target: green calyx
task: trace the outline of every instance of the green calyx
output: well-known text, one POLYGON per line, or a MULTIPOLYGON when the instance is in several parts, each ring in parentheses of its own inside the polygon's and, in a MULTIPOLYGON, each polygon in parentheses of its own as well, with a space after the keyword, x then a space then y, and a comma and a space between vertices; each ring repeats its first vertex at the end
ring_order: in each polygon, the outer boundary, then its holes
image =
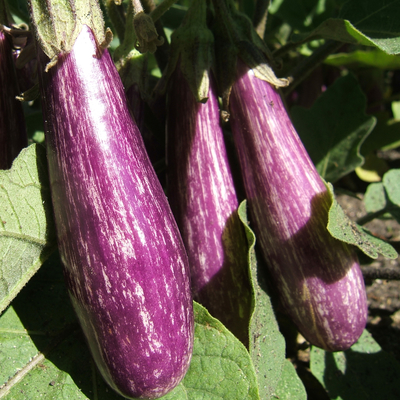
POLYGON ((171 45, 170 58, 165 72, 159 83, 158 88, 159 92, 165 92, 168 81, 177 67, 181 69, 182 73, 187 81, 192 92, 197 100, 201 102, 206 102, 209 88, 209 72, 212 66, 213 60, 213 52, 214 38, 212 33, 207 26, 207 0, 193 0, 182 24, 171 36, 171 45))
POLYGON ((153 53, 157 50, 157 46, 161 46, 164 42, 163 38, 158 36, 154 23, 150 15, 144 13, 144 12, 140 12, 134 15, 133 24, 135 29, 137 40, 136 48, 140 53, 144 53, 148 52, 153 53))
POLYGON ((91 28, 100 46, 107 47, 112 38, 111 30, 105 33, 103 15, 97 0, 30 0, 30 10, 32 22, 39 44, 46 55, 52 60, 49 64, 47 68, 56 62, 58 56, 62 53, 68 53, 72 48, 84 24, 91 28))
POLYGON ((257 34, 250 19, 245 15, 239 12, 231 0, 212 0, 215 13, 213 28, 215 39, 216 65, 216 71, 219 88, 220 93, 222 97, 225 111, 228 110, 230 92, 236 77, 236 61, 239 56, 254 72, 257 77, 270 83, 276 87, 286 87, 290 82, 286 79, 277 78, 271 66, 272 60, 270 52, 263 40, 257 34))

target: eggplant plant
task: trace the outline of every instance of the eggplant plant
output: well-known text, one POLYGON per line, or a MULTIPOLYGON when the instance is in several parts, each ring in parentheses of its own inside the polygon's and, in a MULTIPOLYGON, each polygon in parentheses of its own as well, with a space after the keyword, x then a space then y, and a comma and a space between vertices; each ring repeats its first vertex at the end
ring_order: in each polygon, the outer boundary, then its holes
MULTIPOLYGON (((1 31, 10 39, 10 19, 29 25, 37 59, 29 62, 26 90, 33 95, 40 88, 40 98, 22 95, 24 117, 5 117, 6 123, 27 122, 29 146, 18 153, 12 167, 0 172, 0 398, 21 399, 40 397, 82 399, 158 398, 180 400, 203 398, 242 399, 311 399, 317 391, 327 398, 353 398, 355 393, 385 400, 399 398, 400 368, 396 348, 379 338, 371 323, 366 292, 373 278, 363 281, 369 264, 381 254, 398 267, 399 170, 393 155, 398 154, 400 113, 397 100, 400 41, 396 22, 400 17, 396 1, 382 6, 374 1, 324 2, 313 0, 299 7, 289 0, 275 2, 227 0, 163 0, 123 1, 105 0, 101 9, 95 0, 4 0, 10 11, 1 31), (153 23, 165 25, 168 64, 159 63, 161 42, 153 23), (358 210, 350 210, 351 220, 339 206, 350 195, 358 210), (158 123, 148 110, 156 111, 158 123)), ((4 84, 15 84, 17 77, 8 74, 4 84)))

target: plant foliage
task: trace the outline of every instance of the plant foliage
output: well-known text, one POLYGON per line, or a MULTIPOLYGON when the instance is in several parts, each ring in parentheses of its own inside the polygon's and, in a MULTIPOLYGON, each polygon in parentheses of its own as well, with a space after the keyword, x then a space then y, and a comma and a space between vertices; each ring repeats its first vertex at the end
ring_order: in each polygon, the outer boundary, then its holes
MULTIPOLYGON (((400 143, 399 69, 400 37, 400 0, 357 0, 345 1, 323 0, 276 0, 271 3, 264 30, 260 19, 263 2, 235 1, 228 2, 254 22, 267 47, 271 50, 271 62, 279 76, 292 78, 292 84, 281 91, 294 124, 318 171, 327 183, 332 201, 327 229, 336 238, 356 246, 370 260, 381 256, 398 261, 398 254, 386 238, 377 237, 368 228, 367 222, 377 219, 400 221, 400 169, 396 164, 381 157, 385 151, 398 151, 400 143), (366 214, 357 221, 350 219, 336 201, 335 192, 346 191, 363 198, 366 214)), ((0 398, 14 400, 32 398, 111 400, 123 399, 103 381, 92 360, 71 305, 62 274, 62 265, 57 249, 49 185, 43 126, 40 103, 37 99, 23 104, 30 145, 21 152, 10 170, 0 170, 0 365, 0 398)), ((306 389, 293 364, 287 358, 297 334, 283 324, 277 297, 257 247, 257 239, 252 231, 244 198, 238 210, 248 242, 248 275, 252 290, 252 309, 247 348, 201 305, 195 303, 195 336, 193 357, 188 373, 180 384, 163 398, 168 400, 229 399, 307 399, 306 389)), ((310 371, 331 399, 399 399, 399 361, 383 350, 366 329, 358 342, 345 352, 330 353, 314 347, 310 349, 310 371)), ((143 98, 147 99, 145 125, 154 134, 143 137, 162 146, 164 139, 162 93, 153 92, 162 74, 161 49, 146 59, 147 77, 143 98)), ((182 22, 191 2, 182 0, 171 6, 162 17, 167 42, 182 22)), ((6 0, 15 23, 31 23, 26 0, 6 0)), ((110 0, 101 4, 106 23, 114 32, 111 52, 118 46, 120 40, 110 0)), ((158 155, 154 165, 162 183, 166 180, 164 154, 158 155)), ((136 52, 125 43, 117 52, 119 61, 136 52)), ((230 155, 235 180, 241 188, 234 151, 230 155)), ((231 151, 230 125, 224 124, 227 147, 231 151)), ((117 9, 124 22, 127 10, 127 0, 117 9)), ((216 14, 211 5, 207 11, 210 19, 216 14)), ((196 55, 196 38, 194 34, 192 54, 196 55)))

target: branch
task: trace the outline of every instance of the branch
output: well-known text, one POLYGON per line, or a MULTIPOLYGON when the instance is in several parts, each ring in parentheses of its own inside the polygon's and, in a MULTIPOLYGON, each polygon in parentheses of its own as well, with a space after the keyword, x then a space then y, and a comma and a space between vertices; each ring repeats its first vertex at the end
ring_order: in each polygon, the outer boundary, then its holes
POLYGON ((379 268, 375 267, 367 267, 363 266, 362 268, 362 272, 364 277, 364 279, 369 280, 381 279, 388 280, 400 280, 400 268, 396 268, 396 269, 388 267, 379 268))

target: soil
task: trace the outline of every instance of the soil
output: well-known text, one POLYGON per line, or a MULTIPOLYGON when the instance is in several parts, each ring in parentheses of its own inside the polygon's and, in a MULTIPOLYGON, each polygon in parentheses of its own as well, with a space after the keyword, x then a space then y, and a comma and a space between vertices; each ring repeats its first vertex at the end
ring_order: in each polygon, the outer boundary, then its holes
MULTIPOLYGON (((400 282, 399 278, 400 272, 400 268, 399 257, 394 260, 385 259, 382 255, 368 264, 362 259, 362 268, 366 285, 369 313, 367 328, 374 338, 384 350, 394 355, 396 359, 400 362, 400 282), (372 279, 375 272, 382 272, 383 270, 389 279, 372 279)), ((399 251, 400 237, 400 225, 394 220, 384 220, 376 219, 365 225, 375 236, 385 239, 389 242, 399 251)), ((348 216, 354 220, 366 214, 361 201, 345 195, 338 196, 338 201, 345 210, 348 216)), ((362 198, 362 194, 358 194, 358 197, 362 198)))
MULTIPOLYGON (((366 328, 372 335, 381 348, 392 355, 400 362, 400 268, 399 257, 393 261, 380 256, 375 261, 361 255, 360 260, 366 287, 369 310, 368 320, 366 328), (380 279, 376 279, 377 274, 380 279)), ((309 345, 302 336, 298 335, 296 339, 296 345, 292 352, 289 345, 287 356, 291 358, 295 365, 298 373, 306 387, 309 400, 329 400, 327 393, 309 370, 309 345)), ((356 193, 358 198, 345 194, 337 194, 337 200, 350 218, 356 220, 366 214, 362 200, 366 185, 357 178, 356 174, 346 177, 346 182, 339 182, 344 190, 352 190, 356 187, 361 191, 356 193)), ((400 225, 395 220, 376 219, 364 225, 376 236, 386 240, 400 253, 400 225)), ((400 151, 393 154, 396 160, 400 158, 400 151)))

